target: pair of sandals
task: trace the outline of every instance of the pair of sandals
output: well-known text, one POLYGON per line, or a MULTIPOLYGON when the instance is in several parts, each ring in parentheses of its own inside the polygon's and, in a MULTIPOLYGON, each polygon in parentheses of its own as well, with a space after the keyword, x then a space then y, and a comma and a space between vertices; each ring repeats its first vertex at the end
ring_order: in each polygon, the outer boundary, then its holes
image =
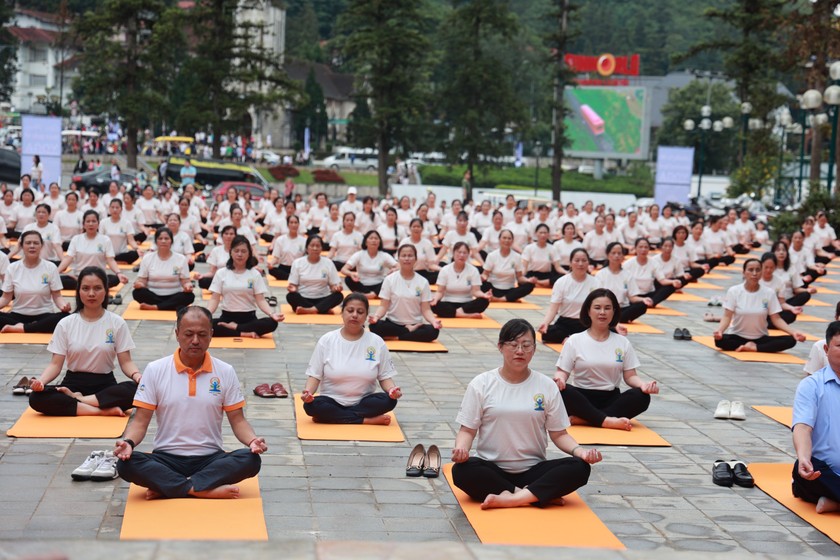
POLYGON ((255 387, 253 391, 255 395, 264 398, 288 398, 289 393, 281 383, 275 383, 269 386, 266 382, 255 387))
POLYGON ((728 461, 716 460, 713 466, 713 481, 715 485, 726 487, 731 487, 735 485, 746 488, 751 488, 755 486, 755 481, 744 462, 737 460, 728 461))
POLYGON ((275 307, 278 305, 278 301, 276 296, 269 296, 265 297, 266 301, 270 306, 275 307))
POLYGON ((438 478, 441 467, 441 457, 439 449, 436 445, 431 445, 427 452, 422 444, 418 444, 413 449, 409 457, 406 469, 406 476, 411 477, 418 477, 423 476, 429 478, 438 478))
POLYGON ((12 391, 13 395, 23 396, 32 394, 32 390, 30 386, 31 381, 35 379, 34 378, 31 380, 24 376, 20 380, 17 384, 13 386, 12 391))
POLYGON ((692 340, 692 335, 687 328, 676 328, 674 331, 673 338, 677 340, 692 340))

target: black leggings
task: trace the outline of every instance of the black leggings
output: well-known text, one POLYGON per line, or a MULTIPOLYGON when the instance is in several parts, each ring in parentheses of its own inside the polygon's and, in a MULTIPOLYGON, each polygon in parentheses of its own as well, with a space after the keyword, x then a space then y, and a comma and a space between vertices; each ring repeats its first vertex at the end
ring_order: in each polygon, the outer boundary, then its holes
POLYGON ((478 298, 470 301, 461 303, 441 301, 432 307, 433 312, 439 317, 444 318, 453 318, 457 316, 457 310, 460 309, 467 313, 482 313, 488 308, 490 301, 485 298, 478 298))
POLYGON ((31 393, 29 403, 30 407, 43 414, 51 416, 76 416, 78 401, 74 398, 57 391, 58 386, 66 387, 74 392, 79 392, 86 396, 95 395, 99 403, 99 408, 104 409, 118 407, 125 411, 131 408, 134 396, 138 385, 132 381, 117 383, 112 372, 105 374, 67 371, 66 375, 59 385, 45 387, 43 391, 31 393))
POLYGON ((563 343, 566 338, 577 333, 582 332, 587 329, 578 318, 572 318, 560 316, 554 323, 549 325, 546 333, 542 335, 542 341, 549 343, 563 343))
POLYGON ((322 298, 306 298, 302 296, 297 292, 287 292, 286 299, 294 311, 297 311, 298 307, 302 307, 306 308, 315 307, 320 315, 329 313, 332 309, 341 304, 343 297, 341 292, 332 292, 328 295, 322 298))
POLYGON ((190 305, 195 301, 195 295, 191 292, 180 292, 166 296, 159 295, 147 288, 137 288, 132 291, 133 299, 139 303, 143 303, 151 305, 156 305, 159 310, 177 310, 190 305))
POLYGON ((520 284, 513 288, 506 289, 496 288, 489 282, 483 282, 481 288, 484 292, 491 290, 494 297, 499 298, 504 298, 509 302, 514 302, 523 298, 533 292, 535 285, 530 283, 520 284))
POLYGON ((545 272, 529 271, 525 273, 525 276, 529 278, 536 278, 540 280, 549 280, 549 285, 551 286, 562 276, 556 270, 552 269, 551 271, 545 272))
POLYGON ((672 295, 676 290, 674 286, 670 285, 663 285, 655 280, 654 283, 654 291, 644 294, 639 294, 643 297, 648 297, 652 299, 655 305, 658 305, 672 295))
POLYGON ((627 323, 639 318, 647 312, 647 306, 642 302, 636 302, 628 304, 630 305, 621 308, 620 319, 621 323, 627 323))
POLYGON ((288 280, 290 273, 291 269, 291 265, 278 264, 276 267, 270 268, 268 270, 269 274, 273 277, 278 280, 288 280))
POLYGON ((409 331, 404 325, 396 323, 388 319, 381 319, 369 326, 371 332, 383 338, 390 337, 396 337, 400 340, 406 341, 423 342, 431 342, 437 339, 441 331, 428 324, 423 324, 413 331, 409 331))
POLYGON ((415 273, 423 277, 428 281, 430 285, 436 285, 439 272, 438 271, 422 270, 415 270, 415 273))
POLYGON ((394 409, 398 401, 390 398, 388 394, 378 392, 363 397, 358 404, 347 406, 343 406, 330 397, 317 395, 312 402, 303 404, 304 411, 309 416, 314 418, 314 422, 336 424, 361 424, 365 418, 371 418, 382 415, 394 409))
POLYGON ((758 352, 769 352, 767 353, 780 352, 791 348, 796 345, 796 341, 793 336, 788 335, 772 336, 766 335, 754 340, 747 339, 735 334, 724 334, 720 340, 715 340, 715 346, 725 351, 734 351, 739 347, 749 342, 755 343, 758 352))
POLYGON ((650 395, 644 393, 638 388, 631 388, 622 393, 618 388, 611 390, 597 390, 578 388, 571 385, 567 385, 561 393, 568 415, 582 419, 588 424, 594 426, 601 426, 607 416, 622 418, 634 418, 648 409, 650 402, 650 395))
POLYGON ((361 283, 354 280, 348 276, 344 279, 347 286, 351 291, 356 292, 367 294, 369 293, 373 293, 378 295, 381 290, 382 282, 376 284, 370 285, 366 285, 361 283))
POLYGON ((198 279, 198 284, 200 288, 205 290, 209 290, 211 284, 213 279, 213 277, 203 277, 198 279))
POLYGON ((121 253, 115 254, 115 259, 118 263, 122 263, 133 264, 139 257, 138 252, 133 250, 121 253))
POLYGON ((244 332, 254 332, 259 336, 276 331, 278 323, 270 317, 258 319, 255 311, 247 312, 231 312, 223 310, 219 318, 213 320, 213 335, 220 337, 239 337, 244 332), (237 324, 237 328, 233 329, 220 325, 221 322, 232 322, 237 324))
MULTIPOLYGON (((62 283, 62 289, 67 290, 76 290, 78 286, 78 282, 76 277, 68 275, 62 274, 60 276, 62 283)), ((107 273, 108 285, 109 289, 119 285, 120 282, 117 276, 111 273, 107 273)))
POLYGON ((61 312, 36 315, 25 315, 13 312, 0 312, 0 327, 13 324, 23 323, 25 333, 53 333, 56 325, 63 318, 69 314, 61 312))
POLYGON ((452 474, 454 484, 476 501, 481 502, 489 495, 496 495, 506 491, 513 493, 518 488, 527 488, 538 500, 534 505, 543 506, 549 505, 551 501, 571 493, 585 485, 588 481, 591 469, 590 465, 581 459, 573 457, 541 461, 526 471, 519 473, 509 473, 494 463, 477 457, 470 457, 466 462, 454 464, 452 474))

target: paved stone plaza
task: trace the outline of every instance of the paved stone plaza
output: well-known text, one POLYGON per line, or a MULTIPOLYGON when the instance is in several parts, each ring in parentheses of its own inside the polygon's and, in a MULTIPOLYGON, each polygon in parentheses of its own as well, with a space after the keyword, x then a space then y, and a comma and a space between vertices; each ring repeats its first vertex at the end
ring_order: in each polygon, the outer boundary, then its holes
MULTIPOLYGON (((271 556, 335 558, 415 557, 502 558, 557 558, 558 550, 482 547, 444 479, 409 479, 404 476, 405 461, 415 443, 440 445, 446 462, 458 427, 454 421, 465 387, 474 375, 499 365, 500 357, 495 347, 496 330, 443 330, 440 340, 450 351, 446 354, 393 354, 404 396, 396 410, 407 441, 397 444, 299 441, 295 434, 292 400, 259 399, 250 391, 257 383, 281 381, 291 392, 303 389, 305 368, 317 338, 335 327, 281 324, 275 334, 278 350, 215 350, 214 355, 235 365, 247 399, 246 415, 270 447, 259 476, 270 543, 247 545, 254 558, 271 556), (366 541, 351 546, 337 541, 366 541)), ((605 460, 593 468, 590 484, 580 491, 586 502, 628 549, 628 553, 567 551, 566 556, 601 557, 671 557, 673 552, 838 555, 838 546, 758 489, 722 488, 711 484, 712 461, 737 458, 748 462, 793 462, 790 430, 748 408, 744 423, 711 418, 720 399, 742 400, 749 405, 791 405, 796 384, 803 377, 801 366, 739 362, 694 342, 673 340, 674 327, 688 327, 694 335, 710 335, 716 324, 703 322, 703 313, 714 309, 703 303, 666 302, 667 307, 687 313, 686 317, 644 316, 641 321, 663 330, 664 334, 629 335, 641 359, 641 376, 658 380, 662 391, 641 419, 673 445, 669 448, 601 447, 605 460)), ((0 555, 7 557, 26 552, 62 551, 76 558, 146 558, 241 555, 243 548, 203 543, 122 543, 118 542, 128 484, 120 480, 102 483, 72 481, 69 474, 92 450, 111 448, 113 440, 18 439, 5 437, 0 442, 0 555)), ((0 395, 0 423, 7 429, 26 408, 26 399, 10 393, 19 377, 38 375, 50 359, 43 345, 0 345, 3 391, 0 395)), ((132 355, 139 366, 175 350, 174 325, 160 322, 128 322, 138 348, 132 355)), ((557 353, 540 344, 531 367, 552 374, 557 353)), ((806 312, 829 321, 838 296, 817 294, 829 307, 808 306, 806 312)), ((822 337, 826 323, 795 323, 798 329, 822 337)), ((740 268, 723 269, 731 280, 709 280, 720 286, 730 286, 740 279, 740 268)), ((488 315, 501 323, 515 316, 508 310, 488 310, 488 315)), ((791 353, 806 359, 812 342, 800 343, 791 353)), ((543 310, 521 313, 536 326, 542 320, 543 310)), ((723 296, 724 291, 686 290, 703 297, 723 296)), ((549 297, 528 297, 545 308, 549 297)), ((227 444, 238 446, 226 425, 227 444)), ((273 292, 282 301, 286 291, 274 288, 273 292)), ((151 435, 140 449, 151 450, 151 435)), ((127 304, 131 291, 127 288, 122 293, 127 304)))

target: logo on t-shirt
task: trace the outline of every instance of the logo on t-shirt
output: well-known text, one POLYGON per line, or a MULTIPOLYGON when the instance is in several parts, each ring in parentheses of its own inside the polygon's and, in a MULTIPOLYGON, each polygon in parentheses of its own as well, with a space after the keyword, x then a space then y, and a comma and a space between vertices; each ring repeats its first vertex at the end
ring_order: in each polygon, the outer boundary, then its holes
POLYGON ((217 396, 221 394, 221 385, 219 377, 214 377, 210 379, 209 390, 209 394, 217 396))
POLYGON ((623 353, 621 349, 620 348, 616 348, 615 350, 616 360, 617 363, 623 363, 623 353))
POLYGON ((418 297, 420 297, 422 293, 422 291, 420 287, 416 287, 415 290, 415 295, 418 297))
POLYGON ((175 276, 179 276, 180 272, 180 267, 176 266, 175 266, 173 268, 173 275, 175 276))
POLYGON ((376 352, 374 347, 370 346, 366 349, 366 356, 365 360, 368 361, 375 361, 375 354, 376 352))
POLYGON ((321 277, 322 279, 326 279, 327 275, 328 274, 324 271, 321 272, 321 277))
POLYGON ((248 280, 247 284, 247 288, 249 289, 253 289, 254 287, 254 281, 251 279, 252 280, 248 280))
POLYGON ((766 299, 762 299, 762 309, 768 309, 768 300, 766 299))
POLYGON ((105 343, 108 344, 115 344, 115 337, 113 329, 107 329, 105 334, 106 338, 105 343))
POLYGON ((45 273, 45 274, 42 275, 41 279, 41 283, 44 285, 49 285, 50 282, 49 275, 45 273))
POLYGON ((102 244, 98 244, 97 247, 97 252, 102 253, 104 252, 104 247, 102 244))
POLYGON ((544 407, 545 401, 545 396, 541 393, 537 393, 539 394, 535 394, 533 398, 535 406, 534 411, 545 411, 544 407))

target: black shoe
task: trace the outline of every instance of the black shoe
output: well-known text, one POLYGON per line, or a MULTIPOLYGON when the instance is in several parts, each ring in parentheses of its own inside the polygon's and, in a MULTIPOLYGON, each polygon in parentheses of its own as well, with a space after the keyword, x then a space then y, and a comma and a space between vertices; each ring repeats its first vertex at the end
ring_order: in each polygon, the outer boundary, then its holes
POLYGON ((673 334, 673 338, 676 340, 683 340, 683 332, 681 328, 676 328, 673 334))
POLYGON ((406 470, 406 476, 413 477, 419 477, 423 474, 425 457, 425 449, 422 444, 418 444, 413 449, 408 460, 406 470))
POLYGON ((686 328, 687 329, 682 329, 682 339, 685 340, 692 340, 692 336, 689 330, 686 328))
POLYGON ((745 463, 736 460, 734 461, 730 461, 729 466, 730 464, 733 474, 733 482, 737 485, 746 488, 751 488, 755 486, 755 482, 753 477, 749 472, 745 463))
POLYGON ((435 445, 431 445, 425 457, 423 473, 423 476, 429 478, 437 478, 439 475, 441 464, 441 456, 438 447, 435 445))
POLYGON ((113 305, 119 306, 123 303, 121 295, 117 294, 111 298, 110 303, 113 305))
POLYGON ((133 273, 134 272, 139 272, 140 268, 140 265, 137 265, 132 268, 133 273))
POLYGON ((206 261, 206 256, 204 253, 200 253, 196 256, 195 261, 197 263, 205 263, 206 261))
POLYGON ((733 486, 734 476, 733 470, 727 462, 720 460, 714 462, 713 471, 713 482, 717 485, 727 487, 733 486))

